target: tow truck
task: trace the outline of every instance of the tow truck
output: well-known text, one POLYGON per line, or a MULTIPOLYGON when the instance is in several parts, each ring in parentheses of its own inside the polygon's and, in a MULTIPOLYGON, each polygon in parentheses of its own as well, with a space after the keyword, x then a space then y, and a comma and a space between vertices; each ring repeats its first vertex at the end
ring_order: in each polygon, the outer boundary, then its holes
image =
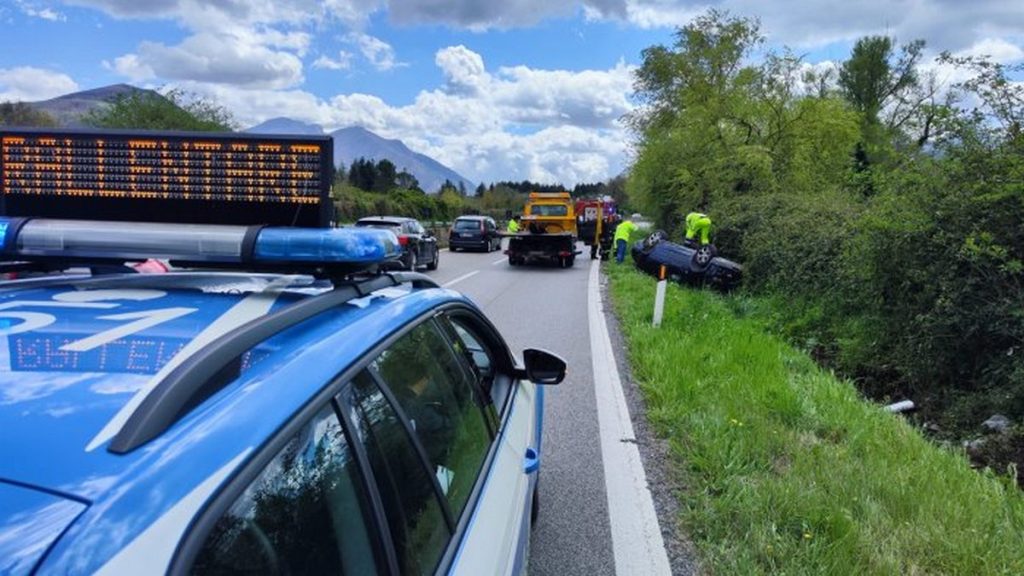
POLYGON ((578 233, 574 205, 568 192, 547 193, 531 192, 522 217, 522 228, 519 232, 503 234, 511 238, 506 252, 510 266, 524 265, 527 261, 543 260, 557 263, 559 267, 566 268, 573 266, 576 255, 580 253, 576 248, 578 233))

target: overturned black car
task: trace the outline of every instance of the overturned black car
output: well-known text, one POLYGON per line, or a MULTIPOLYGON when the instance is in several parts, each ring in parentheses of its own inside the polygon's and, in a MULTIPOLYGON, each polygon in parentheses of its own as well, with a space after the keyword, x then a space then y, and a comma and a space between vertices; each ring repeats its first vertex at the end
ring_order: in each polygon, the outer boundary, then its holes
POLYGON ((635 243, 631 250, 632 257, 637 268, 656 277, 660 275, 660 267, 665 266, 667 279, 696 286, 706 285, 721 290, 728 291, 738 286, 742 278, 742 266, 734 262, 718 256, 713 245, 684 245, 669 241, 665 232, 658 230, 643 240, 635 243))

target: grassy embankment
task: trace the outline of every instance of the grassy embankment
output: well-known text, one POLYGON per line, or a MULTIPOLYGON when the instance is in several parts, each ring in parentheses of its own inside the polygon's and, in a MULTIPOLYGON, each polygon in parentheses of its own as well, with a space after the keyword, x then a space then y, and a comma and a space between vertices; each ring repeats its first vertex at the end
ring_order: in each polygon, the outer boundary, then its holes
POLYGON ((1008 480, 972 470, 964 458, 931 444, 903 419, 861 399, 853 386, 820 369, 810 358, 760 329, 754 321, 737 317, 718 294, 669 285, 662 328, 650 327, 655 282, 627 265, 608 265, 614 305, 626 336, 633 373, 645 396, 648 417, 658 435, 669 440, 674 468, 681 477, 682 523, 700 552, 702 563, 716 574, 1024 574, 1024 495, 1008 480))

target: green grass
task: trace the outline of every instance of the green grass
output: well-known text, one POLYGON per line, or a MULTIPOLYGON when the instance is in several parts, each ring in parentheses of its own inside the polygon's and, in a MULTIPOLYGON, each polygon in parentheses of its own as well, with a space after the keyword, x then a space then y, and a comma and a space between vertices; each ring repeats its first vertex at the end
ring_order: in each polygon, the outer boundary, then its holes
POLYGON ((648 417, 658 435, 669 440, 674 469, 680 476, 681 521, 710 573, 722 574, 1024 574, 1024 497, 1010 480, 971 470, 963 456, 932 445, 903 419, 861 399, 853 386, 818 368, 810 358, 762 330, 754 320, 736 318, 721 295, 669 285, 662 328, 651 328, 655 281, 627 265, 607 265, 615 308, 625 334, 633 373, 645 396, 648 417))

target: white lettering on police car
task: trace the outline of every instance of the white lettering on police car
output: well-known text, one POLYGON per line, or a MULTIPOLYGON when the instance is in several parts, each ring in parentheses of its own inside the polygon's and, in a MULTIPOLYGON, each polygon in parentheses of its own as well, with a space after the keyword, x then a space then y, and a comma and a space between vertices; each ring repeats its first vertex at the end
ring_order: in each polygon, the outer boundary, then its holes
POLYGON ((0 327, 0 337, 7 336, 40 329, 55 323, 57 318, 51 314, 36 312, 10 311, 14 308, 31 307, 108 309, 115 308, 118 304, 108 303, 102 303, 38 301, 24 300, 26 301, 11 301, 0 304, 0 321, 7 319, 21 320, 21 322, 13 325, 0 327))
POLYGON ((296 276, 284 276, 269 283, 263 291, 250 294, 238 302, 199 333, 171 359, 152 377, 136 393, 86 446, 85 451, 92 451, 113 438, 138 407, 163 379, 183 362, 208 344, 229 331, 269 312, 281 291, 296 281, 296 276))
POLYGON ((52 300, 63 302, 76 302, 81 303, 120 300, 141 301, 152 300, 166 296, 166 292, 160 290, 144 289, 99 289, 97 290, 83 290, 67 292, 54 295, 52 300))
POLYGON ((136 320, 126 324, 101 332, 89 337, 72 342, 61 347, 61 351, 85 352, 115 341, 121 338, 135 334, 163 323, 168 322, 197 311, 196 308, 175 307, 103 316, 98 317, 99 320, 136 320))

